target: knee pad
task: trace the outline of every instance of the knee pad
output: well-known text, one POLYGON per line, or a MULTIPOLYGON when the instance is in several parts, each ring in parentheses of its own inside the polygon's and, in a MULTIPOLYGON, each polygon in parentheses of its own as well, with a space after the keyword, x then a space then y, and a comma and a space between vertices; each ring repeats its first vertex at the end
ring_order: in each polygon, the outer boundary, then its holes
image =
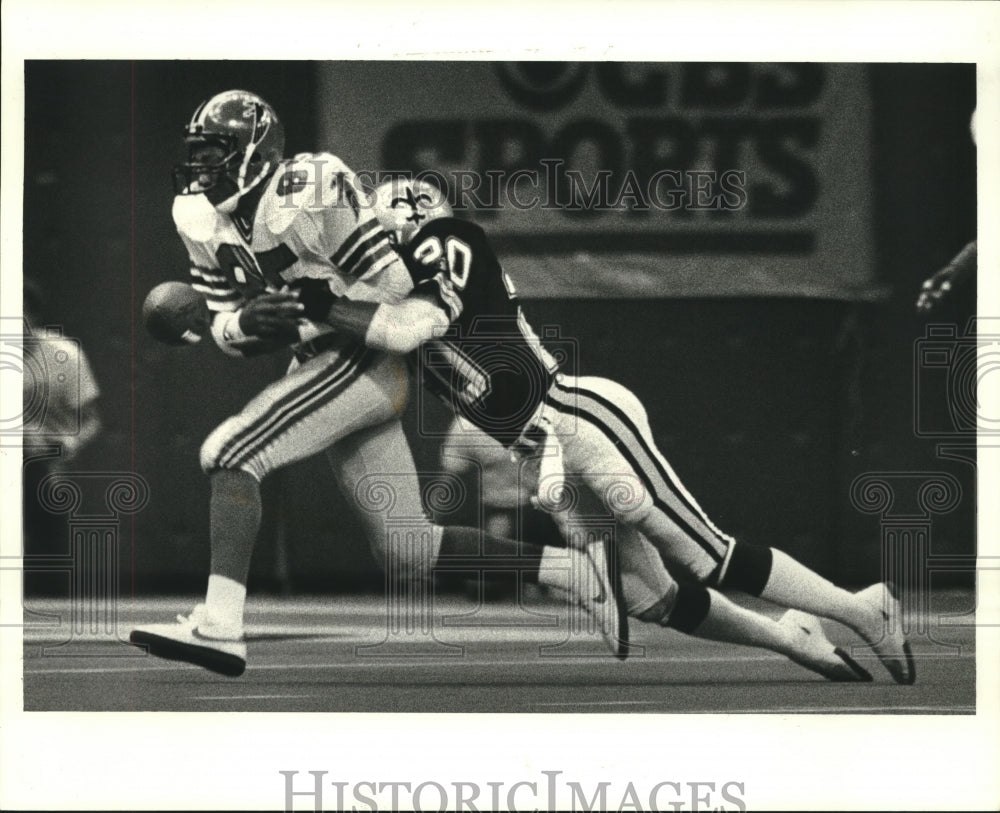
POLYGON ((697 629, 707 616, 709 612, 711 600, 710 593, 703 585, 679 584, 676 599, 670 614, 660 620, 661 625, 675 629, 685 634, 691 634, 697 629))
POLYGON ((769 578, 773 562, 773 555, 770 548, 737 542, 733 546, 728 566, 718 586, 722 588, 737 590, 756 596, 761 595, 769 578))

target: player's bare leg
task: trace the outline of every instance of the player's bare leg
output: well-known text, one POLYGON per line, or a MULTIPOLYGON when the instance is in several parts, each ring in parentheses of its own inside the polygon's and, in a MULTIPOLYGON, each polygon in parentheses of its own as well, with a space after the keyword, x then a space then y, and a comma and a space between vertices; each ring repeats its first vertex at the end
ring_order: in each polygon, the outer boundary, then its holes
POLYGON ((400 422, 396 420, 354 433, 335 444, 326 453, 342 492, 355 504, 356 512, 372 545, 375 558, 382 566, 406 570, 409 578, 428 578, 430 569, 457 571, 516 570, 524 581, 557 588, 569 593, 576 609, 593 617, 609 648, 619 657, 625 657, 627 645, 627 622, 621 591, 617 589, 611 559, 614 553, 601 542, 579 549, 543 547, 495 536, 471 527, 434 525, 423 519, 423 508, 415 463, 400 422), (393 493, 392 509, 397 515, 413 518, 415 532, 410 536, 426 538, 429 544, 417 561, 400 561, 400 557, 413 553, 392 548, 384 514, 373 510, 363 495, 375 484, 386 486, 393 493))
POLYGON ((844 682, 871 681, 871 675, 851 658, 847 652, 833 645, 825 636, 817 624, 807 623, 809 617, 800 613, 787 616, 778 621, 738 606, 719 592, 697 585, 674 585, 662 599, 639 615, 638 619, 661 625, 698 638, 767 649, 782 654, 796 663, 833 681, 844 682))
POLYGON ((877 584, 856 594, 838 587, 782 551, 739 543, 734 546, 728 567, 719 586, 742 590, 782 606, 800 610, 840 622, 855 631, 872 647, 897 683, 912 684, 915 679, 915 666, 909 646, 902 631, 900 605, 889 585, 877 584))
POLYGON ((206 440, 201 449, 202 467, 209 474, 211 485, 210 529, 211 565, 205 601, 172 624, 145 625, 131 632, 130 641, 159 656, 189 662, 232 677, 242 674, 246 665, 246 646, 243 636, 243 617, 249 568, 261 521, 260 481, 273 471, 317 453, 344 436, 370 425, 395 419, 405 402, 406 376, 401 360, 360 351, 343 357, 323 353, 293 364, 287 376, 268 386, 239 413, 221 424, 206 440))
POLYGON ((250 561, 261 523, 261 500, 259 483, 253 475, 242 471, 220 470, 211 475, 210 533, 211 565, 205 602, 196 606, 190 614, 178 616, 176 624, 149 625, 135 629, 129 638, 133 644, 146 646, 152 654, 169 659, 183 660, 229 676, 240 676, 246 667, 246 646, 243 633, 243 618, 250 561))

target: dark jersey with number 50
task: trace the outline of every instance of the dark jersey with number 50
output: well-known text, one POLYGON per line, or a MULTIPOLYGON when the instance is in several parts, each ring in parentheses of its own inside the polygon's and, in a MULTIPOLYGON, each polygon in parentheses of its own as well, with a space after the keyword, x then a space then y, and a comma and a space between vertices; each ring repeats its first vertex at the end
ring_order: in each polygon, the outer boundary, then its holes
POLYGON ((414 294, 430 293, 447 313, 451 323, 447 330, 416 350, 421 378, 425 386, 445 400, 453 410, 505 445, 513 444, 547 395, 558 366, 553 356, 546 351, 524 317, 513 286, 488 243, 484 231, 473 223, 449 217, 429 221, 401 253, 414 281, 414 294))

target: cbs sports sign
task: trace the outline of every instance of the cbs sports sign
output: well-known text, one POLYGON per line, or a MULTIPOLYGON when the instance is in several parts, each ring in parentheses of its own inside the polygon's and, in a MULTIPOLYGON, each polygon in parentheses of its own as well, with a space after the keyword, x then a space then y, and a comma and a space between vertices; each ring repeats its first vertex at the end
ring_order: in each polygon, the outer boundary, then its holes
POLYGON ((865 66, 853 64, 454 62, 323 62, 319 80, 320 147, 339 155, 370 185, 392 174, 418 175, 444 188, 459 214, 483 225, 524 297, 625 297, 794 296, 857 300, 878 298, 872 250, 871 101, 865 66))

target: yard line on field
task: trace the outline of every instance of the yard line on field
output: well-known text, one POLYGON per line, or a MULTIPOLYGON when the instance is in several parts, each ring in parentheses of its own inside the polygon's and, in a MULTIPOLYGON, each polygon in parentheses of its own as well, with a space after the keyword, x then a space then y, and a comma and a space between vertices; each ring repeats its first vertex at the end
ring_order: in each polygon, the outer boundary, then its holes
MULTIPOLYGON (((828 705, 830 706, 816 706, 733 709, 728 707, 692 709, 684 709, 684 713, 703 714, 830 714, 861 713, 870 714, 891 712, 904 713, 931 713, 942 714, 975 713, 975 707, 962 705, 958 706, 926 706, 916 705, 900 706, 890 705, 844 706, 828 705)), ((589 701, 533 702, 531 706, 542 707, 591 707, 665 704, 666 700, 636 700, 632 701, 589 701)))
POLYGON ((104 667, 79 667, 44 669, 26 669, 23 673, 25 677, 36 675, 83 674, 125 673, 180 671, 190 669, 191 665, 179 664, 174 665, 166 664, 162 665, 151 664, 142 666, 104 667))
POLYGON ((942 705, 886 705, 848 706, 814 706, 741 709, 729 709, 719 710, 715 713, 738 714, 759 714, 763 713, 784 714, 808 713, 812 714, 879 713, 891 712, 904 713, 952 714, 961 713, 975 713, 975 707, 967 705, 946 706, 942 705))
POLYGON ((189 699, 201 701, 219 701, 242 700, 265 700, 288 699, 303 699, 320 697, 320 695, 310 694, 264 694, 260 695, 243 695, 221 696, 193 696, 189 699))
MULTIPOLYGON (((287 671, 355 669, 384 669, 388 667, 401 667, 433 669, 463 667, 493 668, 501 661, 497 659, 483 660, 448 660, 430 661, 420 658, 383 659, 374 657, 364 662, 301 664, 255 664, 248 666, 248 672, 289 670, 287 671)), ((136 667, 134 663, 129 665, 98 667, 67 667, 24 669, 24 675, 150 672, 198 668, 188 664, 162 665, 154 663, 136 667)), ((759 656, 716 656, 690 657, 689 656, 635 659, 634 664, 722 663, 772 662, 784 660, 780 655, 763 655, 759 656)), ((555 658, 533 661, 523 661, 517 665, 536 667, 541 666, 565 669, 567 665, 599 662, 619 668, 608 658, 555 658)), ((627 670, 628 664, 621 667, 627 670)))
POLYGON ((590 706, 617 706, 640 705, 663 705, 666 700, 661 699, 657 700, 619 700, 597 701, 535 702, 530 705, 544 707, 567 707, 590 706))

